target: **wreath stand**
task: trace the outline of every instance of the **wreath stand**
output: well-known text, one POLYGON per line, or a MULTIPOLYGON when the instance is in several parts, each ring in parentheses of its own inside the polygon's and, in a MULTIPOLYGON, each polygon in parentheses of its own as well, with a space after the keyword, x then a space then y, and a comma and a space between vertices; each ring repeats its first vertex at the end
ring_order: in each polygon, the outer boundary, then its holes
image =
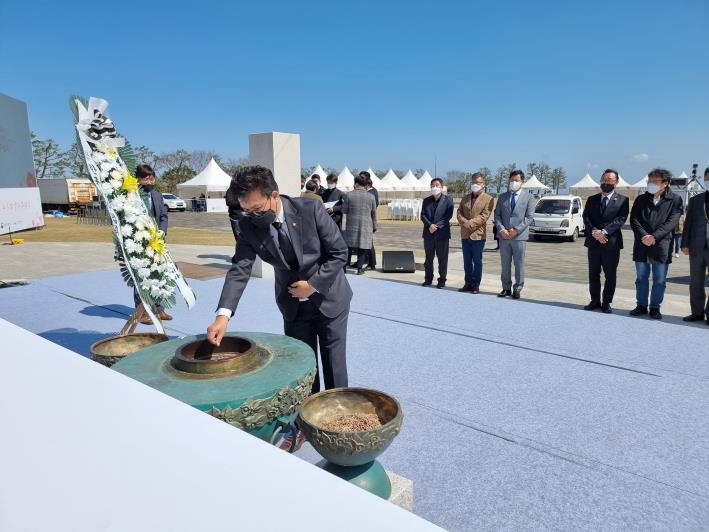
POLYGON ((153 313, 147 311, 145 305, 142 301, 136 308, 132 315, 128 319, 126 323, 120 331, 119 330, 118 336, 125 336, 134 332, 141 319, 146 316, 152 319, 158 333, 165 334, 164 327, 160 318, 156 315, 152 315, 153 313))

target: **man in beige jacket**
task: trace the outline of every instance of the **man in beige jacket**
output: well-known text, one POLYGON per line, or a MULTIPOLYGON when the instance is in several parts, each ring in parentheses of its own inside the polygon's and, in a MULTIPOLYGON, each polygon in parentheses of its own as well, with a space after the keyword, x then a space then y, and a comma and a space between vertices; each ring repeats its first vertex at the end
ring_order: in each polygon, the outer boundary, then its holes
POLYGON ((479 293, 479 287, 481 280, 483 268, 483 251, 486 239, 487 221, 493 209, 494 199, 485 192, 485 185, 483 173, 477 172, 471 176, 471 193, 462 199, 457 211, 457 219, 461 230, 462 248, 465 278, 465 285, 457 291, 464 292, 479 293))

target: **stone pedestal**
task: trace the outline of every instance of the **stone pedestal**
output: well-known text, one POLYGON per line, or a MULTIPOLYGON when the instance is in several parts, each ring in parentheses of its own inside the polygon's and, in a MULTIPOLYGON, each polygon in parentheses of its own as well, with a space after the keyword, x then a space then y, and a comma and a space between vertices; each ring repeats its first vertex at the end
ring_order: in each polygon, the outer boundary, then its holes
POLYGON ((388 501, 408 511, 413 511, 413 481, 404 477, 395 474, 390 471, 386 471, 387 474, 391 483, 391 494, 388 501))
POLYGON ((301 164, 300 155, 300 139, 299 134, 275 132, 249 134, 249 164, 254 165, 260 165, 271 169, 278 185, 280 193, 294 197, 299 197, 301 188, 300 183, 301 164))

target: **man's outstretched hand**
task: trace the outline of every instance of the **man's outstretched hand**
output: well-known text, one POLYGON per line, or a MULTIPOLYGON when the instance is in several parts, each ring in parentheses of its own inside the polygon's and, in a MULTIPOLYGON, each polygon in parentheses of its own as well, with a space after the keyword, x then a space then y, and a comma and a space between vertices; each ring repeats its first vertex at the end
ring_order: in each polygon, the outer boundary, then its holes
POLYGON ((228 316, 218 315, 215 319, 213 323, 207 328, 207 340, 214 345, 219 346, 226 332, 229 320, 228 316))

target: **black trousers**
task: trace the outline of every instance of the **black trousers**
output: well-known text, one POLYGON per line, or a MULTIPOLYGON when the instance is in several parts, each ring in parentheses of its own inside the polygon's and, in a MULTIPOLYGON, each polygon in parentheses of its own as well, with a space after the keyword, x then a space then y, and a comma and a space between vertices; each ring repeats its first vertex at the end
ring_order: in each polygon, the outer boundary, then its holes
POLYGON ((620 256, 620 249, 614 248, 606 248, 602 246, 588 247, 588 266, 589 290, 591 301, 604 304, 609 304, 612 302, 616 287, 617 272, 620 256), (601 299, 601 285, 600 276, 602 270, 606 281, 603 287, 603 293, 601 299))
POLYGON ((372 246, 370 250, 368 250, 368 267, 375 268, 376 266, 376 253, 375 248, 373 243, 372 246))
POLYGON ((449 238, 440 239, 428 238, 424 238, 424 242, 425 260, 424 264, 425 276, 425 281, 431 283, 433 280, 434 274, 433 261, 436 256, 438 260, 438 272, 439 274, 438 283, 446 283, 449 248, 449 238))
POLYGON ((320 379, 322 373, 324 384, 324 389, 329 389, 348 386, 346 355, 347 326, 349 311, 349 306, 339 315, 333 318, 326 318, 311 301, 299 302, 299 307, 295 321, 284 321, 284 331, 286 335, 304 342, 310 346, 315 354, 318 371, 312 386, 312 393, 316 393, 321 390, 320 379), (318 346, 321 361, 318 363, 318 346))

